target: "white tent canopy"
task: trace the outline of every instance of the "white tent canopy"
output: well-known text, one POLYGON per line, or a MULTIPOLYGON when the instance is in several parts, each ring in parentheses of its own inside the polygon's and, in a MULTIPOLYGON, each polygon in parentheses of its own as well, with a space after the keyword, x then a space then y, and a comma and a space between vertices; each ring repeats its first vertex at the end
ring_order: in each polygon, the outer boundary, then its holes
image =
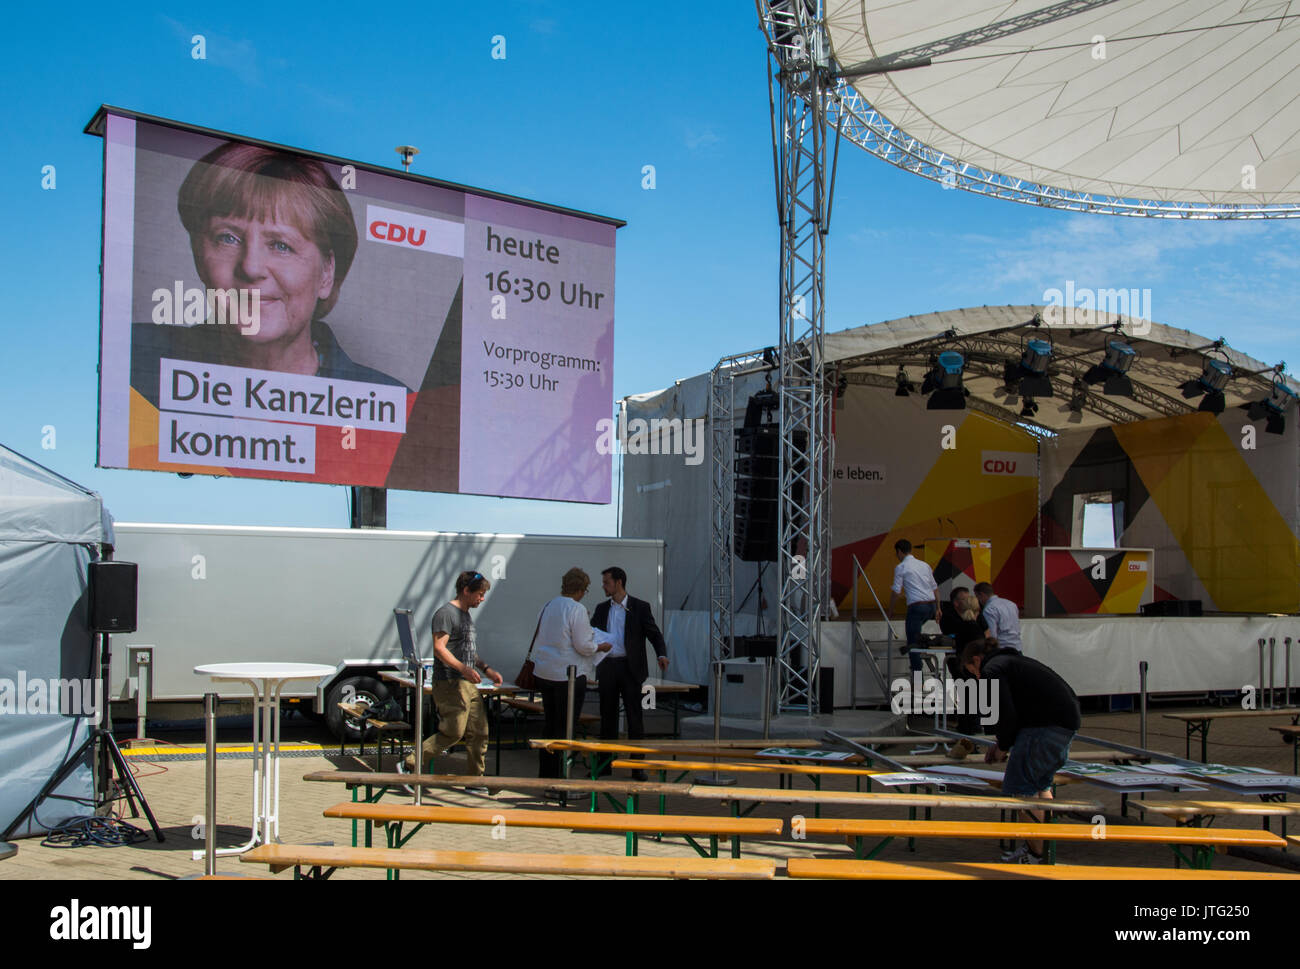
POLYGON ((932 56, 931 66, 864 75, 850 82, 868 103, 901 130, 960 166, 964 165, 1067 191, 1162 202, 1226 205, 1276 205, 1300 202, 1300 12, 1278 0, 1076 0, 1072 2, 965 0, 912 0, 906 3, 867 4, 854 0, 826 0, 826 18, 833 58, 842 70, 883 58, 886 64, 932 56))
MULTIPOLYGON (((85 739, 91 725, 91 717, 28 709, 29 694, 19 694, 18 683, 37 684, 96 678, 87 604, 87 566, 113 538, 112 523, 99 495, 75 484, 15 452, 0 445, 0 612, 5 632, 0 654, 0 690, 8 689, 7 703, 15 705, 0 715, 0 831, 6 830, 85 739)), ((44 832, 72 816, 94 813, 88 802, 92 792, 91 769, 83 762, 13 835, 18 837, 44 832)))

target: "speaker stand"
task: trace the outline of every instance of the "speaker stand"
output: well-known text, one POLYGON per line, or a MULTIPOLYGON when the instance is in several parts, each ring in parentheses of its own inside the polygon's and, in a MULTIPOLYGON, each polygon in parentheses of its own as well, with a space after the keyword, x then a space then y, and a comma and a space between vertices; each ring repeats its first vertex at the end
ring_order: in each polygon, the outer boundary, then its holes
MULTIPOLYGON (((0 840, 9 838, 36 809, 68 776, 88 750, 93 750, 96 743, 100 743, 96 767, 98 773, 104 760, 111 759, 118 783, 128 802, 134 818, 139 818, 142 810, 158 842, 165 840, 149 805, 124 759, 120 749, 111 732, 97 726, 91 730, 87 738, 67 760, 57 773, 50 779, 33 800, 15 819, 8 829, 0 835, 0 840)), ((108 803, 110 799, 106 796, 96 799, 96 810, 108 803)), ((107 771, 103 775, 107 780, 107 771)))
POLYGON ((95 799, 96 812, 108 803, 109 762, 116 775, 119 788, 124 794, 132 811, 132 817, 139 818, 142 810, 158 842, 166 840, 111 731, 111 706, 108 689, 110 658, 110 643, 108 634, 100 633, 100 677, 102 688, 99 695, 103 700, 103 709, 99 711, 100 722, 93 727, 83 742, 0 836, 0 841, 7 840, 34 811, 64 781, 88 751, 96 751, 92 788, 98 787, 95 799))

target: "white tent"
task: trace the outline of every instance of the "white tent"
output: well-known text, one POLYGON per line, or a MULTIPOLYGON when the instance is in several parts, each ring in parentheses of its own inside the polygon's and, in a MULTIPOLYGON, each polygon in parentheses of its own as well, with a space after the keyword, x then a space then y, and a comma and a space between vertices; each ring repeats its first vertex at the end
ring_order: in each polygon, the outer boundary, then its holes
POLYGON ((11 832, 16 819, 84 741, 94 721, 84 710, 60 712, 55 684, 94 679, 92 635, 88 629, 87 564, 101 555, 101 546, 113 543, 112 522, 99 496, 8 449, 0 445, 0 615, 5 633, 0 649, 0 831, 12 838, 41 833, 72 817, 91 813, 92 781, 88 758, 27 818, 11 832))

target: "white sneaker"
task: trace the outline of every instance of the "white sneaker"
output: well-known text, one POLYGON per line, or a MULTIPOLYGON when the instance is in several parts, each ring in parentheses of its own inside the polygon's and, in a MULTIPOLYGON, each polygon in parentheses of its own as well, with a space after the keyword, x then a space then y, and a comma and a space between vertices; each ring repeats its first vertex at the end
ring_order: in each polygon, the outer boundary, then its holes
POLYGON ((1003 863, 1016 864, 1042 864, 1043 860, 1042 856, 1031 851, 1026 844, 1021 846, 1014 851, 1002 853, 1001 859, 1003 863))
MULTIPOLYGON (((403 758, 398 757, 396 766, 396 772, 400 774, 409 774, 413 773, 410 767, 408 766, 403 758)), ((405 791, 408 795, 414 796, 414 788, 410 785, 401 785, 401 789, 405 791)))

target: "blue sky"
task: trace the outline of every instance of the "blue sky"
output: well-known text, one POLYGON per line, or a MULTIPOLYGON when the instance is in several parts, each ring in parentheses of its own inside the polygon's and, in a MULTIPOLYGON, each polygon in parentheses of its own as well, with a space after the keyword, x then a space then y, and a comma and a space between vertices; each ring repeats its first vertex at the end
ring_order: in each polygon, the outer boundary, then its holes
MULTIPOLYGON (((775 343, 778 254, 763 41, 751 2, 646 6, 518 1, 480 10, 464 5, 393 5, 391 15, 349 4, 221 4, 196 15, 193 5, 59 5, 57 15, 25 6, 9 11, 3 40, 4 120, 0 170, 12 219, 0 245, 6 285, 0 377, 0 441, 100 493, 117 520, 343 527, 347 524, 346 488, 216 479, 94 468, 102 142, 81 130, 101 103, 395 168, 397 143, 420 146, 416 172, 627 220, 618 236, 615 396, 649 391, 710 368, 721 356, 775 343), (42 165, 57 166, 56 189, 41 189, 42 165), (206 61, 190 57, 194 34, 205 36, 206 61), (656 189, 641 188, 644 165, 656 166, 656 189), (505 60, 490 57, 496 35, 506 37, 505 60), (42 448, 46 426, 55 428, 55 448, 42 448)), ((1299 226, 1288 223, 1187 223, 1066 214, 944 190, 847 146, 840 161, 828 262, 827 329, 976 304, 1041 303, 1045 289, 1065 287, 1151 289, 1153 319, 1204 334, 1269 363, 1296 358, 1294 283, 1300 264, 1299 226)), ((389 497, 390 528, 612 535, 616 508, 392 491, 389 497)))

